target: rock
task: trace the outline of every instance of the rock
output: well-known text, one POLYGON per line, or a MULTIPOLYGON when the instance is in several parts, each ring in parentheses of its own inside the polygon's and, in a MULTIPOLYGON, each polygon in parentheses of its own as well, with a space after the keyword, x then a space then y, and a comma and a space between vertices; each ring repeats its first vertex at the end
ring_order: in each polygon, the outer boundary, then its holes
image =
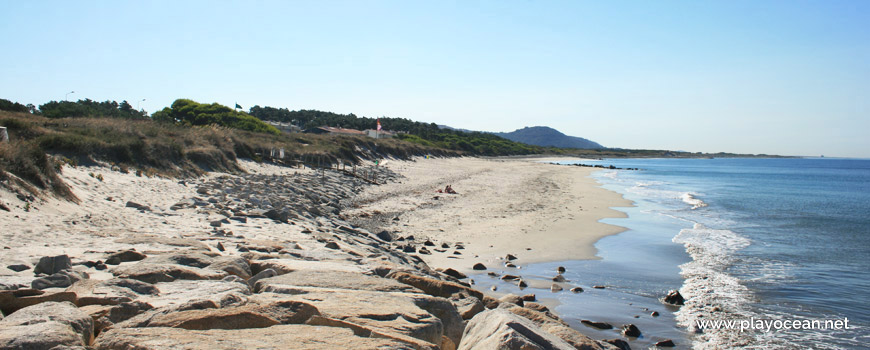
POLYGON ((88 313, 94 320, 95 334, 100 334, 103 330, 112 326, 116 323, 122 322, 140 314, 153 308, 150 304, 138 301, 131 301, 122 303, 115 305, 89 305, 79 308, 84 312, 88 313))
POLYGON ((247 217, 243 216, 232 216, 228 219, 242 223, 247 223, 247 217))
POLYGON ((520 306, 523 306, 524 302, 523 298, 514 294, 506 294, 497 300, 501 303, 508 303, 520 306))
POLYGON ((655 345, 655 346, 660 347, 675 347, 675 343, 672 340, 668 339, 666 340, 657 342, 655 345))
POLYGON ((522 289, 528 287, 528 285, 521 279, 517 281, 517 286, 522 289))
POLYGON ((669 304, 676 305, 684 305, 685 300, 681 294, 676 290, 670 290, 664 299, 664 302, 669 304))
POLYGON ((8 265, 7 268, 16 272, 19 272, 27 270, 31 268, 30 266, 23 264, 14 264, 12 265, 8 265))
POLYGON ((423 247, 421 247, 418 251, 419 254, 430 255, 432 254, 427 248, 423 247))
POLYGON ((470 320, 462 336, 462 340, 456 348, 460 350, 485 349, 575 349, 572 345, 542 330, 536 325, 528 320, 501 309, 483 311, 470 320))
POLYGON ((481 263, 477 263, 472 266, 473 270, 485 270, 487 269, 485 265, 481 263))
MULTIPOLYGON (((356 336, 351 329, 344 328, 303 325, 278 325, 273 327, 236 330, 222 330, 218 329, 198 331, 173 328, 130 328, 110 330, 100 336, 93 347, 98 350, 135 349, 166 350, 178 349, 197 350, 276 349, 295 348, 317 350, 342 349, 352 348, 365 350, 390 349, 415 350, 415 345, 395 339, 381 338, 371 338, 356 336)), ((434 350, 434 347, 422 350, 434 350)))
MULTIPOLYGON (((534 310, 528 307, 519 307, 509 304, 502 304, 499 307, 507 310, 532 322, 543 330, 562 339, 577 349, 599 350, 600 349, 611 349, 610 345, 601 343, 588 337, 573 329, 566 323, 551 313, 534 310)), ((536 303, 526 303, 530 305, 536 303)))
POLYGON ((620 350, 631 350, 629 343, 622 339, 607 339, 601 341, 611 344, 615 346, 620 350))
POLYGON ((57 346, 85 346, 91 343, 94 333, 94 323, 91 317, 68 302, 46 302, 18 310, 0 321, 0 348, 7 349, 48 349, 57 346))
POLYGON ((106 259, 104 264, 113 265, 118 265, 123 262, 139 261, 145 259, 146 255, 141 253, 134 250, 125 250, 109 255, 106 259))
POLYGON ((213 220, 209 222, 209 224, 211 227, 215 227, 215 228, 223 226, 222 225, 222 220, 213 220))
POLYGON ((450 246, 447 242, 441 244, 441 248, 445 249, 449 249, 450 247, 450 246))
POLYGON ((510 261, 518 259, 515 256, 511 254, 507 254, 505 258, 505 260, 510 261))
POLYGON ((392 242, 394 239, 393 235, 387 231, 383 230, 376 234, 378 238, 386 242, 392 242))
POLYGON ((298 270, 281 275, 260 280, 254 284, 254 290, 258 292, 266 292, 289 293, 302 287, 311 287, 337 289, 348 289, 387 292, 403 292, 418 293, 420 290, 396 280, 382 277, 367 275, 360 273, 343 271, 315 270, 298 270))
POLYGON ((73 281, 69 274, 59 273, 52 274, 54 275, 34 279, 31 283, 32 288, 40 290, 50 288, 65 288, 71 286, 73 281))
POLYGON ((416 248, 412 245, 411 244, 407 244, 401 248, 403 252, 408 253, 414 253, 416 252, 416 248))
POLYGON ((217 248, 219 251, 223 252, 225 251, 225 247, 223 246, 222 242, 218 242, 216 246, 216 250, 217 248))
POLYGON ((503 280, 506 281, 517 280, 521 278, 519 276, 511 275, 504 275, 500 278, 503 280))
POLYGON ((524 302, 526 301, 530 301, 532 302, 537 300, 535 294, 526 294, 520 297, 524 302))
POLYGON ((419 294, 401 293, 388 293, 371 291, 312 288, 299 288, 302 294, 286 295, 271 293, 262 293, 255 296, 258 302, 269 300, 294 300, 312 304, 319 310, 323 317, 337 319, 363 326, 370 329, 385 333, 402 334, 434 344, 440 344, 442 334, 450 337, 456 344, 460 340, 463 328, 463 320, 454 306, 446 299, 419 294))
POLYGON ((565 282, 566 280, 563 275, 558 275, 554 277, 553 276, 552 281, 557 282, 565 282))
POLYGON ((595 285, 593 286, 592 287, 592 288, 597 289, 604 289, 607 287, 600 285, 595 285))
POLYGON ((578 293, 583 292, 583 288, 579 287, 574 287, 570 289, 571 292, 578 293))
POLYGON ((247 284, 253 288, 256 284, 258 280, 259 281, 266 278, 269 278, 277 276, 279 274, 273 269, 269 268, 262 271, 261 271, 249 279, 247 280, 247 284))
POLYGON ((76 282, 65 291, 77 294, 76 305, 80 307, 90 305, 115 305, 134 300, 144 296, 157 296, 159 292, 156 287, 148 283, 130 279, 112 279, 100 281, 87 279, 76 282))
POLYGON ((443 271, 442 272, 447 275, 459 279, 464 279, 468 277, 466 275, 451 268, 448 268, 443 271))
POLYGON ((246 259, 239 256, 220 256, 214 258, 208 268, 214 270, 223 271, 231 275, 234 275, 246 280, 252 277, 252 270, 246 259))
POLYGON ((641 335, 641 331, 633 324, 625 324, 627 325, 623 325, 622 334, 627 337, 638 337, 641 335))
POLYGON ((34 274, 43 274, 52 275, 61 271, 66 270, 71 270, 72 268, 71 259, 66 255, 58 255, 60 256, 48 257, 42 257, 37 264, 34 269, 34 274))
POLYGON ((566 271, 565 267, 561 266, 558 266, 557 269, 558 274, 564 274, 565 270, 566 271))
POLYGON ((534 302, 524 302, 523 308, 524 307, 540 312, 545 313, 551 311, 547 307, 541 304, 534 302))
POLYGON ((557 284, 553 283, 551 287, 551 292, 558 292, 563 290, 563 288, 557 284))
POLYGON ((467 297, 465 298, 450 298, 451 302, 453 303, 460 315, 463 320, 467 320, 473 318, 477 314, 485 310, 483 303, 478 298, 474 297, 467 297))
POLYGON ((248 296, 252 293, 246 284, 242 283, 218 280, 177 280, 175 281, 158 283, 154 285, 159 291, 159 296, 155 297, 143 297, 139 299, 149 303, 158 309, 169 305, 180 305, 192 302, 207 300, 224 306, 235 303, 239 298, 248 296))
POLYGON ((188 266, 178 264, 162 263, 146 263, 144 259, 143 261, 136 264, 121 266, 113 269, 112 272, 117 278, 126 278, 138 280, 149 283, 169 282, 181 279, 188 280, 218 280, 227 276, 227 272, 188 266))
POLYGON ((435 243, 430 240, 427 239, 423 244, 426 246, 435 246, 435 243))
POLYGON ((135 202, 129 201, 127 201, 125 207, 133 208, 139 210, 145 211, 150 210, 150 207, 135 202))
POLYGON ((654 311, 649 314, 653 317, 658 317, 660 315, 659 312, 655 311, 654 311))
POLYGON ((0 291, 0 310, 3 314, 8 315, 20 309, 34 305, 47 302, 68 302, 75 303, 77 299, 75 293, 67 292, 63 292, 47 293, 41 290, 29 289, 19 289, 11 291, 0 291))
POLYGON ((325 247, 329 249, 340 249, 339 245, 335 242, 333 241, 326 243, 325 247))
POLYGON ((427 277, 412 275, 408 273, 395 271, 387 275, 387 277, 415 287, 427 294, 441 297, 448 298, 457 293, 463 292, 469 295, 477 298, 483 300, 483 294, 479 291, 462 285, 457 283, 439 280, 427 277))
POLYGON ((510 262, 506 262, 504 265, 505 267, 510 268, 516 268, 516 265, 510 262))
POLYGON ((198 310, 188 310, 156 315, 147 322, 146 327, 164 327, 181 328, 193 330, 263 328, 279 324, 302 324, 314 315, 320 315, 319 311, 312 305, 302 302, 286 300, 263 304, 249 303, 241 306, 222 308, 210 308, 198 310))
POLYGON ((600 329, 612 329, 613 327, 612 325, 604 322, 595 322, 588 320, 581 320, 581 323, 588 326, 600 329))

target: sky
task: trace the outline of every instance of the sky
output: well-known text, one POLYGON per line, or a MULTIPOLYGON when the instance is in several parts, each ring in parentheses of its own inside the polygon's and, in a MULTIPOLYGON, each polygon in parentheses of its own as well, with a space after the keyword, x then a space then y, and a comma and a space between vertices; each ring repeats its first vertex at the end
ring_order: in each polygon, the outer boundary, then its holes
POLYGON ((510 131, 528 126, 548 125, 569 135, 587 138, 608 147, 817 156, 870 157, 870 1, 766 1, 222 1, 0 1, 0 98, 37 106, 55 99, 125 100, 152 113, 180 98, 247 108, 256 105, 296 109, 314 109, 372 117, 399 117, 481 131, 510 131))

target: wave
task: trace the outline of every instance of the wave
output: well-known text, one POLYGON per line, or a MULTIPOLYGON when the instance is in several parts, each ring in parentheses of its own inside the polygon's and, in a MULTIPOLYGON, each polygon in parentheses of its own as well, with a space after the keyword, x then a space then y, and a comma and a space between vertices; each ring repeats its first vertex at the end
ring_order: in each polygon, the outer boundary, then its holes
POLYGON ((683 200, 682 201, 692 206, 691 210, 692 209, 694 210, 700 208, 705 207, 708 205, 703 200, 696 198, 696 194, 690 193, 684 193, 679 197, 683 200))
POLYGON ((673 242, 684 245, 693 260, 680 266, 682 276, 685 280, 680 292, 686 298, 686 302, 676 314, 678 323, 697 334, 693 346, 697 349, 712 349, 753 344, 755 337, 751 334, 722 329, 718 330, 708 329, 698 334, 695 321, 715 319, 747 319, 753 315, 750 309, 750 303, 755 299, 752 292, 735 277, 728 274, 727 270, 735 262, 734 253, 750 245, 750 240, 729 230, 716 230, 697 223, 690 229, 683 229, 673 238, 673 242))

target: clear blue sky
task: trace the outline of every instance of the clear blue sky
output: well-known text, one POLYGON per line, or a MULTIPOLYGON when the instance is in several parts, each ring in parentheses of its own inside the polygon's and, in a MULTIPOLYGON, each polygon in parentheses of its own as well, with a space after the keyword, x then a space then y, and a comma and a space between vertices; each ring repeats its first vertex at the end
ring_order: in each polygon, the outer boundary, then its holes
POLYGON ((0 98, 39 105, 74 90, 69 99, 127 100, 153 113, 180 98, 248 107, 253 105, 322 110, 373 117, 391 116, 486 131, 509 131, 526 126, 544 125, 612 147, 664 149, 694 151, 870 157, 870 1, 345 1, 8 1, 0 1, 0 98))

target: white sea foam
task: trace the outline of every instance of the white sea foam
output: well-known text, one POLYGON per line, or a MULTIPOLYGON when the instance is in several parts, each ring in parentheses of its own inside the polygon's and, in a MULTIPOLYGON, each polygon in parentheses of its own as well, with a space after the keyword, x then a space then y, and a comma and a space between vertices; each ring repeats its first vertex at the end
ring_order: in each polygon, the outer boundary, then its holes
POLYGON ((690 193, 683 193, 680 197, 682 201, 690 205, 692 205, 692 210, 704 207, 708 206, 707 205, 703 200, 696 198, 696 194, 690 193))
MULTIPOLYGON (((746 247, 751 243, 748 239, 729 230, 717 230, 696 223, 693 228, 681 230, 672 240, 676 243, 683 244, 693 260, 680 266, 682 275, 685 280, 681 292, 686 299, 686 303, 676 315, 679 324, 691 330, 697 320, 735 318, 749 318, 752 314, 749 305, 755 298, 750 290, 740 283, 737 278, 728 274, 727 269, 734 263, 734 253, 746 247)), ((729 330, 715 330, 709 329, 697 335, 694 345, 696 349, 711 349, 752 344, 755 338, 754 334, 734 332, 729 330)))

